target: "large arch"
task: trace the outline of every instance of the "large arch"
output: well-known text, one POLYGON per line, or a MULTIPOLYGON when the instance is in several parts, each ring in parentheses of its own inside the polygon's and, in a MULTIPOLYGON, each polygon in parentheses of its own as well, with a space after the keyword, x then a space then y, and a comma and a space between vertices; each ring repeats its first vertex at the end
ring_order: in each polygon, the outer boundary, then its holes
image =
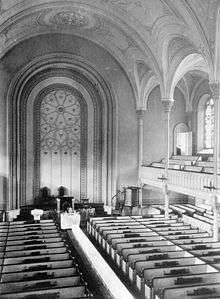
POLYGON ((91 159, 84 162, 87 186, 86 191, 89 187, 92 192, 94 201, 99 202, 106 198, 106 203, 110 203, 110 199, 114 193, 115 189, 114 181, 116 176, 115 170, 116 152, 116 122, 112 121, 116 118, 116 109, 114 97, 108 85, 103 77, 86 61, 83 58, 63 53, 56 53, 43 56, 34 60, 17 74, 11 84, 7 96, 8 126, 9 130, 8 135, 8 149, 10 154, 9 163, 9 192, 8 209, 15 208, 22 204, 31 203, 32 198, 37 194, 40 186, 38 153, 33 157, 35 151, 33 150, 39 142, 36 133, 32 134, 34 138, 30 139, 31 133, 37 131, 36 120, 39 114, 39 97, 41 92, 45 89, 59 83, 79 91, 91 112, 90 122, 93 117, 94 130, 92 157, 93 160, 92 175, 86 167, 87 162, 91 164, 91 159), (32 123, 30 116, 27 122, 28 115, 32 115, 32 123), (89 184, 87 178, 90 177, 89 184))

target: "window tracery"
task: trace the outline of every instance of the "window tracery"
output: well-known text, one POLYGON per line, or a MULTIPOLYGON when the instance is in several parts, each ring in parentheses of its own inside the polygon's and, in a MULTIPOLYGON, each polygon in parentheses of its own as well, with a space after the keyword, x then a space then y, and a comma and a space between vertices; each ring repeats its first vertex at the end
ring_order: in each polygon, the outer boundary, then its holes
POLYGON ((80 154, 80 112, 80 104, 77 98, 68 90, 58 89, 59 90, 54 90, 47 94, 43 99, 41 105, 41 152, 45 155, 53 151, 54 154, 61 150, 66 154, 71 150, 75 156, 80 154))

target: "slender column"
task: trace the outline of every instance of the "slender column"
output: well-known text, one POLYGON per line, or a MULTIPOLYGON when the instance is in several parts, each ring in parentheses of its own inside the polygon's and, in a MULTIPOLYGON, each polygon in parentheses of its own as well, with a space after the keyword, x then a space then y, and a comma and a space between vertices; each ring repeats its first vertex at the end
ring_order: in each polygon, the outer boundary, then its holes
POLYGON ((140 186, 139 193, 139 206, 142 207, 142 185, 140 179, 141 168, 143 159, 143 138, 144 130, 143 132, 144 122, 144 118, 145 110, 141 109, 136 111, 137 115, 138 127, 138 185, 140 186))
POLYGON ((171 111, 175 100, 167 98, 169 99, 162 99, 162 103, 164 108, 165 116, 165 120, 166 126, 165 124, 166 132, 166 150, 165 169, 165 179, 163 182, 163 189, 165 200, 165 218, 169 218, 169 203, 168 184, 168 172, 169 168, 170 148, 170 117, 171 111))
POLYGON ((219 237, 218 236, 219 227, 218 223, 219 197, 219 181, 218 177, 220 156, 220 145, 219 147, 220 138, 219 133, 220 135, 220 82, 216 82, 214 83, 210 83, 210 87, 212 92, 212 96, 214 101, 214 140, 213 159, 214 163, 213 168, 213 172, 214 190, 215 190, 213 195, 212 196, 212 201, 214 218, 213 229, 213 239, 214 241, 218 241, 219 237))
POLYGON ((59 216, 60 212, 60 199, 59 198, 55 199, 57 200, 57 213, 59 216))

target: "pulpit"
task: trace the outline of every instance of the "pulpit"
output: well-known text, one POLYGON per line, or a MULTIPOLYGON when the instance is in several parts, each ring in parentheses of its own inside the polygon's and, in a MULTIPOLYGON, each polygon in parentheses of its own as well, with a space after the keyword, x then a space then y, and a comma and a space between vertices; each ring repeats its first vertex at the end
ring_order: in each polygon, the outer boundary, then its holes
POLYGON ((129 186, 124 188, 124 214, 128 216, 129 216, 133 213, 132 212, 133 207, 138 207, 139 205, 139 190, 142 188, 134 186, 129 186))
POLYGON ((134 207, 139 205, 139 190, 142 188, 135 186, 129 186, 125 188, 125 206, 127 206, 134 207))

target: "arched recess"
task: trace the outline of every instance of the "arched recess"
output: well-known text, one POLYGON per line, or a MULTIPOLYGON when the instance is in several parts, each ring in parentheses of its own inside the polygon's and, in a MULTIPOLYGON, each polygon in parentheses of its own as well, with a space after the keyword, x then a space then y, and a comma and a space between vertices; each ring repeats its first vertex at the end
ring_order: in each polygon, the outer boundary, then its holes
MULTIPOLYGON (((17 74, 11 84, 7 95, 8 101, 8 143, 8 150, 10 154, 9 163, 9 191, 8 209, 14 208, 24 204, 29 204, 33 202, 33 198, 37 195, 41 186, 40 169, 40 156, 39 152, 40 144, 40 136, 39 132, 40 120, 40 109, 42 100, 44 95, 48 94, 48 90, 53 91, 60 88, 77 95, 81 108, 81 131, 81 139, 85 143, 81 148, 81 157, 85 157, 80 162, 80 184, 79 197, 89 197, 91 201, 109 203, 111 198, 115 191, 116 169, 115 165, 116 161, 116 132, 117 120, 115 110, 116 110, 114 97, 105 79, 86 61, 82 58, 74 55, 69 55, 62 53, 58 53, 44 56, 35 60, 17 74)), ((58 186, 52 186, 54 191, 58 186)))
POLYGON ((178 137, 178 133, 184 133, 189 132, 189 126, 188 128, 187 124, 183 123, 180 123, 176 124, 173 130, 173 151, 174 155, 180 155, 183 153, 179 152, 178 153, 178 148, 180 148, 179 145, 178 137))

